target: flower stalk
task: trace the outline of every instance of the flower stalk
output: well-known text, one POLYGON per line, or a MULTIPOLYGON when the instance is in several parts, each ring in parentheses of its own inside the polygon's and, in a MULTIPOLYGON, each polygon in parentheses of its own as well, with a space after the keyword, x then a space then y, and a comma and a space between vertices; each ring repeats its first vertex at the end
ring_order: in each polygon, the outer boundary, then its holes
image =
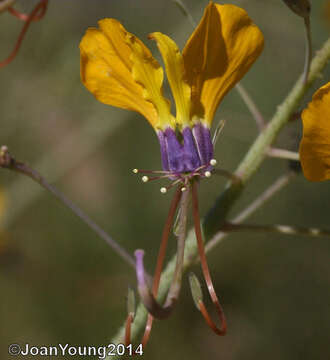
POLYGON ((227 327, 224 313, 214 288, 206 258, 201 228, 198 202, 197 187, 197 183, 194 181, 192 185, 192 202, 194 223, 195 231, 197 242, 199 255, 203 274, 207 285, 208 291, 217 312, 221 325, 220 329, 216 325, 211 318, 206 308, 202 299, 198 300, 198 307, 202 314, 205 320, 211 329, 217 334, 221 336, 225 335, 227 327))
MULTIPOLYGON (((160 316, 165 315, 166 318, 173 309, 176 301, 175 299, 171 300, 176 295, 173 289, 179 292, 181 287, 182 267, 183 259, 178 256, 176 269, 178 273, 172 278, 173 290, 171 286, 168 295, 168 299, 173 302, 172 306, 165 302, 165 311, 158 303, 156 299, 157 297, 161 274, 167 247, 169 235, 172 228, 174 217, 180 201, 182 205, 179 209, 179 217, 177 230, 178 232, 178 247, 182 253, 184 250, 184 242, 186 235, 186 215, 188 203, 186 197, 189 191, 185 191, 183 197, 182 194, 181 187, 178 185, 170 207, 167 219, 164 227, 154 275, 152 287, 152 291, 150 291, 145 276, 144 268, 142 260, 143 256, 143 251, 138 249, 137 258, 137 268, 138 286, 141 299, 144 305, 149 310, 141 342, 143 349, 149 340, 154 317, 152 315, 160 316)), ((133 319, 129 314, 126 320, 124 340, 126 345, 131 343, 131 331, 133 324, 133 319)))
POLYGON ((180 293, 182 280, 184 253, 184 249, 186 234, 187 213, 189 193, 189 186, 187 184, 188 189, 182 192, 181 190, 181 186, 178 187, 168 217, 165 227, 159 255, 156 268, 155 277, 153 285, 153 290, 151 291, 146 280, 143 259, 144 254, 143 250, 138 250, 135 252, 136 260, 136 269, 138 285, 138 290, 143 303, 153 317, 160 319, 165 319, 171 314, 175 306, 180 293), (159 284, 160 276, 164 258, 169 235, 172 226, 177 205, 179 200, 181 200, 178 226, 176 230, 178 235, 176 265, 174 271, 173 277, 164 305, 160 305, 156 298, 159 284))

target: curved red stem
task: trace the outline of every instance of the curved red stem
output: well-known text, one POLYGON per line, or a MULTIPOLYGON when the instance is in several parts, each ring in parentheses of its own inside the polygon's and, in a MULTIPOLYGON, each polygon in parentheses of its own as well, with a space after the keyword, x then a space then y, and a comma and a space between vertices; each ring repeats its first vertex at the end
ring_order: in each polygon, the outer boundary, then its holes
POLYGON ((125 330, 125 338, 124 343, 125 341, 125 346, 127 346, 129 345, 131 341, 130 342, 131 336, 131 326, 133 322, 134 318, 132 314, 128 314, 128 315, 126 319, 125 330))
POLYGON ((48 1, 49 0, 41 0, 35 7, 30 14, 26 16, 25 18, 26 14, 17 15, 20 14, 17 11, 10 7, 8 10, 14 15, 18 17, 22 16, 21 20, 25 21, 25 22, 17 40, 14 48, 10 55, 4 60, 0 62, 0 68, 5 66, 12 62, 13 60, 16 56, 20 48, 21 44, 28 29, 32 21, 40 20, 44 15, 47 9, 48 1))
MULTIPOLYGON (((25 22, 29 20, 31 16, 32 15, 28 14, 22 13, 17 10, 11 6, 6 9, 14 16, 20 20, 25 22)), ((42 19, 45 14, 46 13, 48 0, 41 0, 40 3, 45 3, 42 8, 39 8, 40 11, 38 15, 37 12, 31 19, 31 21, 38 21, 42 19)))
POLYGON ((200 299, 199 304, 199 308, 206 322, 213 331, 217 334, 221 336, 225 335, 227 330, 227 326, 225 316, 221 305, 216 294, 212 281, 207 262, 205 252, 200 224, 200 220, 198 204, 197 187, 197 183, 194 181, 192 185, 192 198, 193 214, 196 237, 203 275, 207 285, 208 291, 218 314, 221 325, 221 329, 216 325, 211 318, 204 304, 200 299))
MULTIPOLYGON (((182 193, 180 187, 178 187, 175 194, 170 207, 165 225, 163 231, 162 235, 160 248, 158 254, 157 262, 153 280, 152 289, 152 293, 155 298, 157 296, 160 280, 161 274, 166 252, 168 240, 177 207, 181 198, 182 193)), ((149 340, 153 322, 153 317, 149 312, 143 336, 141 342, 143 349, 149 340)), ((132 321, 128 317, 126 322, 125 337, 125 344, 127 341, 129 345, 130 341, 130 337, 132 321), (129 339, 128 336, 128 331, 129 333, 129 339)))

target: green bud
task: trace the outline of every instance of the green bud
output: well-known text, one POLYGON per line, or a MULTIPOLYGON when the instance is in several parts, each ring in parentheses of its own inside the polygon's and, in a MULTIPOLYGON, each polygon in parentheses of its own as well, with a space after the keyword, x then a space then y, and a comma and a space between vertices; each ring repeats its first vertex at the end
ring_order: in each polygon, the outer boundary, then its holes
POLYGON ((129 287, 128 289, 127 302, 127 311, 129 315, 130 313, 133 317, 134 319, 135 313, 135 294, 133 289, 129 287))
POLYGON ((190 273, 189 276, 189 280, 192 296, 196 306, 198 309, 199 311, 199 305, 200 301, 203 301, 203 295, 200 283, 198 279, 194 273, 190 273))

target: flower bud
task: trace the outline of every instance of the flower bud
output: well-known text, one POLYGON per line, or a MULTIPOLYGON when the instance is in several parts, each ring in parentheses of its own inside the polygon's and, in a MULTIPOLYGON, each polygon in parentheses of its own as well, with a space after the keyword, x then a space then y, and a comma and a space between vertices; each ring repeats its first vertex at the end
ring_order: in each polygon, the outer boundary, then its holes
POLYGON ((189 280, 192 296, 197 309, 199 309, 199 303, 203 301, 203 295, 200 282, 194 273, 190 273, 189 276, 189 280))

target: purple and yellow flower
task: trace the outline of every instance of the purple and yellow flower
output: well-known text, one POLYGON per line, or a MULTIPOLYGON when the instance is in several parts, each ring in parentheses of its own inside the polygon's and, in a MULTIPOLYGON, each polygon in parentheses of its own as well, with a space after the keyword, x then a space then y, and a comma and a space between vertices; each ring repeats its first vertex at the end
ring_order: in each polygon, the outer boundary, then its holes
POLYGON ((176 116, 171 115, 170 102, 163 96, 163 70, 150 51, 137 37, 130 33, 115 19, 104 19, 99 22, 99 28, 89 28, 80 43, 81 57, 81 78, 84 85, 100 101, 106 104, 138 112, 146 118, 154 129, 159 139, 163 170, 170 172, 174 178, 186 173, 193 174, 201 169, 205 172, 209 169, 210 161, 213 157, 213 148, 210 130, 217 107, 225 95, 245 74, 263 50, 263 35, 243 9, 233 5, 221 5, 210 2, 199 24, 187 42, 182 53, 172 39, 158 31, 153 33, 148 37, 156 41, 164 62, 167 76, 176 105, 176 116))
MULTIPOLYGON (((104 19, 99 22, 99 28, 89 28, 80 43, 81 59, 81 78, 84 85, 100 101, 106 104, 138 112, 146 118, 156 132, 159 142, 163 169, 161 177, 167 177, 174 181, 171 186, 178 184, 164 228, 151 291, 149 288, 143 265, 143 250, 135 251, 138 288, 142 300, 149 313, 144 335, 141 343, 145 345, 148 340, 152 325, 153 317, 166 318, 172 312, 180 292, 183 267, 187 212, 190 192, 192 197, 192 209, 196 236, 202 269, 209 293, 220 320, 220 328, 212 321, 199 294, 198 281, 193 277, 191 281, 196 305, 213 331, 219 335, 226 334, 226 323, 222 308, 213 287, 205 255, 198 206, 196 178, 210 176, 212 169, 216 162, 213 158, 213 144, 211 138, 211 127, 217 107, 227 93, 244 75, 259 56, 263 48, 263 35, 244 10, 234 5, 221 5, 210 2, 206 8, 203 17, 181 52, 173 40, 160 32, 150 33, 149 38, 155 40, 163 59, 167 77, 175 103, 175 117, 171 112, 170 101, 163 95, 163 83, 164 73, 162 68, 142 41, 128 31, 115 19, 104 19), (160 305, 157 300, 157 292, 168 239, 179 203, 177 234, 177 256, 173 279, 164 304, 160 305)), ((130 329, 132 318, 131 313, 127 319, 125 343, 130 343, 130 329)))
POLYGON ((308 106, 302 113, 303 127, 303 137, 300 144, 300 158, 304 174, 307 179, 311 181, 322 181, 330 179, 330 82, 317 90, 308 106))

